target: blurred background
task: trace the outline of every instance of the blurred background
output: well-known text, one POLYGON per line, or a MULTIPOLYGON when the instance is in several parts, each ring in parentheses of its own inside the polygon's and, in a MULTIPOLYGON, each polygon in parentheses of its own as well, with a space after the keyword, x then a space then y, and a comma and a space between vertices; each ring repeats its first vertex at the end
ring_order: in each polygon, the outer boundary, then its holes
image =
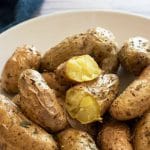
POLYGON ((150 17, 150 0, 45 0, 42 7, 41 8, 41 12, 40 10, 39 15, 44 14, 48 14, 48 13, 62 10, 75 9, 107 9, 118 10, 130 12, 139 14, 143 15, 148 16, 150 17))
POLYGON ((0 0, 0 32, 4 31, 10 27, 30 18, 55 12, 67 10, 84 9, 102 9, 113 10, 124 11, 132 13, 134 13, 148 17, 150 17, 150 0, 0 0))

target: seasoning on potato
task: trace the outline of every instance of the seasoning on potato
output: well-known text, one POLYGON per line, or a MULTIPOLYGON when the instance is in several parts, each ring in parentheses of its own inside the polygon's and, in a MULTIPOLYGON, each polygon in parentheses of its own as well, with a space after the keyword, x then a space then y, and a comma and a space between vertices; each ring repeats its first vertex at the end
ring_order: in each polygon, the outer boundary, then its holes
POLYGON ((121 63, 122 66, 128 71, 136 75, 139 75, 144 68, 149 65, 150 65, 150 42, 146 39, 142 37, 132 37, 134 38, 129 38, 123 45, 118 55, 119 55, 119 59, 121 63))
POLYGON ((26 69, 38 69, 40 64, 41 55, 40 54, 36 49, 35 47, 27 45, 22 46, 24 47, 18 47, 11 57, 8 60, 5 65, 3 70, 1 79, 2 83, 2 88, 7 92, 11 94, 17 93, 18 91, 18 79, 21 72, 26 69))
POLYGON ((58 81, 56 77, 55 73, 51 72, 46 72, 42 73, 42 75, 44 79, 50 88, 62 93, 66 91, 67 89, 67 85, 61 85, 58 81))
POLYGON ((6 97, 2 95, 0 95, 0 145, 3 149, 1 150, 24 150, 22 149, 29 150, 58 150, 58 149, 57 145, 52 136, 45 131, 40 127, 26 118, 21 112, 19 108, 6 97))
POLYGON ((99 78, 93 81, 88 82, 77 85, 69 89, 66 94, 66 99, 65 101, 66 105, 66 109, 69 114, 72 118, 76 119, 82 123, 83 124, 92 123, 90 122, 98 121, 102 120, 102 116, 108 109, 112 102, 115 98, 118 92, 119 86, 119 81, 118 77, 114 74, 106 74, 99 76, 99 78))
POLYGON ((116 122, 107 122, 107 123, 103 125, 103 127, 99 133, 98 136, 97 140, 98 144, 100 147, 100 149, 105 150, 133 150, 132 146, 130 142, 131 142, 131 137, 130 130, 126 124, 120 122, 114 121, 116 122))
POLYGON ((147 66, 137 79, 134 80, 123 92, 123 93, 114 100, 110 108, 110 112, 112 116, 118 120, 127 120, 135 118, 140 116, 150 108, 150 66, 147 66))
POLYGON ((87 133, 79 130, 76 130, 72 128, 65 130, 59 133, 58 136, 58 142, 60 146, 60 148, 62 150, 98 150, 94 141, 87 133))
POLYGON ((107 72, 112 72, 117 70, 118 68, 118 55, 117 57, 118 51, 118 47, 113 34, 109 31, 103 28, 97 27, 87 31, 84 33, 78 34, 71 37, 68 37, 65 39, 60 43, 46 52, 43 57, 41 63, 41 69, 43 70, 54 71, 58 66, 74 56, 78 56, 87 54, 93 56, 96 60, 101 68, 107 72))
POLYGON ((48 86, 40 73, 36 71, 31 69, 27 69, 22 72, 19 79, 18 84, 20 92, 20 106, 23 112, 33 121, 41 126, 47 130, 52 132, 56 132, 61 130, 65 128, 67 124, 67 121, 65 113, 63 109, 59 103, 57 99, 57 97, 55 91, 49 88, 49 86, 48 86))
POLYGON ((135 127, 135 132, 133 141, 135 150, 149 150, 150 148, 150 111, 148 112, 147 112, 137 124, 136 129, 135 127))
POLYGON ((102 72, 98 65, 92 57, 88 55, 80 55, 82 56, 77 56, 73 57, 67 61, 62 64, 58 66, 55 72, 56 72, 56 76, 60 84, 65 85, 69 84, 85 82, 86 81, 90 81, 98 77, 102 72))

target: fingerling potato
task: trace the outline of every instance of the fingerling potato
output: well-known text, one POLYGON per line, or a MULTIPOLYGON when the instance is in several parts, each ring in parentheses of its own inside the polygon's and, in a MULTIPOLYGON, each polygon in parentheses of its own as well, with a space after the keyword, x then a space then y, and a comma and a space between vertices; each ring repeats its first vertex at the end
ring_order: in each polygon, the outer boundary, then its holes
POLYGON ((103 125, 103 127, 99 133, 98 136, 97 140, 98 144, 100 147, 100 149, 105 150, 133 150, 132 146, 130 142, 131 138, 130 131, 127 125, 123 123, 118 122, 114 121, 116 122, 107 122, 107 123, 103 125))
POLYGON ((123 92, 123 93, 114 100, 110 108, 110 114, 115 118, 118 120, 127 120, 135 118, 140 116, 150 108, 150 66, 146 67, 139 77, 132 82, 123 92))
POLYGON ((58 66, 74 56, 78 56, 87 54, 93 56, 102 69, 108 72, 116 71, 118 67, 118 56, 117 58, 118 50, 117 43, 115 42, 115 38, 113 34, 109 31, 103 28, 97 27, 89 30, 84 33, 78 34, 71 37, 68 37, 65 39, 60 43, 46 52, 43 57, 41 63, 41 69, 43 70, 54 71, 58 66))
POLYGON ((58 149, 57 145, 52 136, 45 131, 41 128, 29 120, 23 115, 18 107, 11 101, 6 97, 2 95, 0 95, 0 144, 0 149, 2 146, 2 149, 0 150, 58 150, 58 149))
POLYGON ((40 64, 41 55, 40 54, 36 49, 35 47, 27 45, 22 46, 24 47, 18 47, 10 58, 9 58, 4 67, 1 78, 2 84, 2 88, 7 92, 11 94, 14 94, 18 92, 18 80, 21 72, 26 69, 38 69, 40 64))
POLYGON ((69 89, 66 94, 65 105, 66 105, 66 109, 69 114, 72 118, 76 119, 82 123, 83 124, 92 123, 90 122, 100 121, 102 116, 108 109, 112 102, 115 98, 118 92, 119 86, 119 81, 118 77, 114 74, 103 74, 105 75, 100 75, 98 79, 88 82, 77 85, 69 89))
POLYGON ((135 130, 134 138, 133 141, 135 150, 149 150, 150 148, 150 111, 146 113, 137 124, 135 130))
POLYGON ((57 67, 56 72, 55 70, 56 76, 60 84, 65 85, 70 84, 70 85, 74 83, 79 83, 87 81, 90 81, 98 77, 102 72, 98 65, 92 57, 88 55, 80 55, 82 56, 77 56, 73 57, 67 61, 57 67))
POLYGON ((60 149, 63 150, 98 150, 94 141, 87 133, 79 130, 76 130, 71 128, 66 130, 65 130, 58 134, 58 142, 60 146, 60 149))
POLYGON ((54 90, 50 89, 43 78, 40 73, 36 71, 31 69, 27 69, 21 73, 18 83, 18 84, 20 91, 20 98, 21 96, 20 104, 22 111, 33 121, 41 126, 47 130, 51 132, 56 132, 61 130, 64 129, 67 124, 67 120, 63 109, 59 103, 57 99, 57 96, 54 90))
POLYGON ((118 55, 119 55, 119 59, 121 63, 122 66, 128 71, 136 75, 139 75, 144 68, 149 65, 150 65, 150 44, 148 40, 142 37, 131 37, 133 38, 129 38, 123 45, 118 55))

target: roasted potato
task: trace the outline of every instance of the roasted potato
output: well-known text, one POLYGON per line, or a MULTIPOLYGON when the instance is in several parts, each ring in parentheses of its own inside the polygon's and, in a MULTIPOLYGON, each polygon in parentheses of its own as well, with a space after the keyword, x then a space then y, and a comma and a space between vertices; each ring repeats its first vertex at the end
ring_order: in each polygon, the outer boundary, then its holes
POLYGON ((77 85, 69 89, 66 94, 66 99, 65 101, 66 105, 66 109, 69 114, 72 118, 76 119, 82 123, 83 124, 85 124, 93 122, 99 120, 101 120, 102 115, 107 111, 112 102, 115 98, 118 92, 119 86, 119 81, 118 77, 114 74, 106 74, 99 76, 99 78, 93 81, 88 82, 77 85))
POLYGON ((27 45, 22 46, 24 47, 18 47, 11 57, 9 58, 4 67, 1 78, 2 84, 2 88, 7 92, 12 94, 13 93, 17 93, 18 91, 18 79, 21 72, 26 69, 38 69, 40 64, 41 55, 40 54, 36 49, 35 47, 27 45))
POLYGON ((43 70, 54 71, 58 66, 74 56, 78 56, 87 54, 93 56, 96 60, 102 69, 108 72, 111 72, 117 70, 118 66, 118 60, 117 56, 118 50, 114 35, 109 31, 105 29, 99 27, 88 30, 87 32, 72 36, 65 39, 60 43, 46 52, 42 59, 41 64, 41 69, 43 70))
POLYGON ((146 113, 138 123, 135 129, 135 133, 133 141, 135 150, 149 150, 150 148, 150 111, 146 113))
POLYGON ((42 75, 44 79, 47 83, 50 88, 62 93, 66 91, 67 89, 67 85, 61 85, 58 81, 56 77, 55 73, 51 72, 45 72, 43 73, 42 74, 42 75))
POLYGON ((70 85, 74 83, 79 83, 87 81, 90 81, 98 77, 102 72, 98 65, 92 57, 88 55, 80 55, 82 56, 77 56, 73 57, 67 61, 57 67, 56 72, 55 70, 56 76, 60 84, 65 85, 70 84, 70 85))
POLYGON ((31 69, 28 69, 22 72, 18 81, 18 84, 20 92, 20 106, 22 110, 30 119, 44 128, 49 131, 54 132, 64 129, 67 124, 67 120, 63 109, 59 103, 57 99, 57 97, 54 90, 50 89, 43 78, 42 78, 41 74, 36 71, 31 69))
POLYGON ((142 37, 132 37, 134 38, 129 38, 123 45, 118 55, 122 66, 128 71, 136 75, 140 74, 140 73, 146 66, 150 65, 150 44, 148 40, 142 37))
POLYGON ((58 142, 60 146, 60 149, 63 150, 98 150, 94 141, 87 133, 79 130, 76 130, 71 128, 66 130, 65 130, 58 134, 58 142))
POLYGON ((146 111, 150 108, 150 66, 146 67, 139 77, 128 86, 123 93, 114 100, 110 108, 110 112, 113 117, 119 120, 127 120, 135 118, 140 116, 146 111))
POLYGON ((99 146, 101 150, 133 150, 132 146, 130 142, 131 138, 130 131, 127 125, 123 123, 118 122, 114 121, 116 122, 107 122, 107 123, 103 125, 103 127, 99 133, 98 136, 97 141, 99 146))
POLYGON ((12 102, 9 99, 2 95, 0 95, 0 149, 3 150, 58 150, 57 145, 52 136, 46 132, 41 128, 29 120, 21 113, 19 108, 12 102))

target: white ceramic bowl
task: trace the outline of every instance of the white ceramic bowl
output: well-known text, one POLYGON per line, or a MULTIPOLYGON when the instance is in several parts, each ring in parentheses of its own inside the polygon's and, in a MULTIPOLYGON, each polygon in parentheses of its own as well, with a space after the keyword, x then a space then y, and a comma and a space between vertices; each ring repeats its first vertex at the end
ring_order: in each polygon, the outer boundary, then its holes
MULTIPOLYGON (((139 36, 143 36, 150 39, 150 19, 141 16, 137 16, 132 14, 117 12, 111 11, 89 10, 82 10, 78 11, 70 11, 55 13, 45 16, 38 17, 22 23, 8 30, 0 35, 0 74, 5 63, 8 58, 13 52, 16 47, 25 44, 31 44, 35 46, 42 52, 44 52, 51 47, 62 40, 67 36, 87 30, 89 28, 99 26, 108 29, 112 31, 116 37, 116 40, 120 43, 129 38, 130 37, 138 35, 139 36)), ((129 78, 129 74, 121 73, 122 83, 121 81, 121 86, 124 87, 133 79, 129 78)))

